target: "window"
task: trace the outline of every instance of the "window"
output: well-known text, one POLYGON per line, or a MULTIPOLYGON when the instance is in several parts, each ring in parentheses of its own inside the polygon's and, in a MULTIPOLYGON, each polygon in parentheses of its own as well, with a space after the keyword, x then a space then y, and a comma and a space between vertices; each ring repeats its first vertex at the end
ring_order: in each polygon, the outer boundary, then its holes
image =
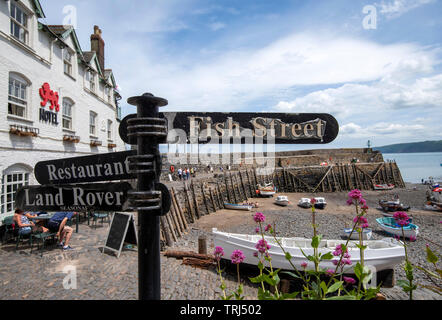
POLYGON ((26 116, 27 102, 27 98, 28 82, 23 78, 19 76, 14 74, 10 74, 9 79, 8 102, 8 114, 16 116, 25 118, 26 116))
POLYGON ((72 61, 73 59, 73 55, 70 51, 70 50, 66 48, 64 51, 64 73, 68 75, 73 76, 73 65, 72 61))
POLYGON ((63 107, 62 114, 62 123, 63 129, 73 130, 73 108, 74 104, 73 101, 67 98, 64 98, 62 103, 63 107))
POLYGON ((108 140, 113 140, 112 137, 112 124, 113 124, 111 120, 108 120, 107 123, 107 134, 108 140))
POLYGON ((96 134, 96 128, 97 114, 95 112, 91 111, 90 112, 90 135, 95 136, 96 134))
POLYGON ((96 84, 95 73, 89 70, 86 73, 86 80, 89 84, 89 87, 90 91, 95 92, 96 86, 96 84))
POLYGON ((10 10, 11 11, 10 15, 11 21, 10 20, 11 35, 23 43, 28 44, 29 37, 28 26, 28 15, 23 12, 23 10, 11 1, 10 10))
POLYGON ((112 103, 112 88, 108 86, 105 87, 105 92, 107 99, 108 103, 112 103))
POLYGON ((2 181, 0 199, 0 214, 10 214, 14 213, 15 207, 15 200, 16 192, 20 187, 24 186, 29 185, 30 170, 19 165, 16 165, 6 170, 2 177, 2 181))

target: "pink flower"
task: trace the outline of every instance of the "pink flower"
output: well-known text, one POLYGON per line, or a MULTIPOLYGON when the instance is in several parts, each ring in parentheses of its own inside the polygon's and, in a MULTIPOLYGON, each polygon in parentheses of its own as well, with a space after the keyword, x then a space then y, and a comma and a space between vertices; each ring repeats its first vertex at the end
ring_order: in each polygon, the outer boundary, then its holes
POLYGON ((403 220, 408 220, 410 219, 408 215, 404 212, 399 211, 394 213, 393 217, 396 221, 403 220))
POLYGON ((409 236, 411 237, 409 238, 411 242, 412 242, 416 241, 416 237, 412 235, 413 236, 409 236))
POLYGON ((361 209, 366 210, 370 209, 369 208, 367 204, 364 204, 361 208, 361 209))
POLYGON ((257 258, 258 256, 258 252, 255 252, 254 251, 253 256, 257 258))
POLYGON ((245 257, 242 251, 240 250, 234 250, 231 256, 231 260, 233 264, 239 264, 243 262, 245 258, 245 257))
POLYGON ((361 198, 362 200, 362 194, 360 190, 356 189, 353 190, 352 190, 348 193, 348 197, 359 201, 361 198))
POLYGON ((346 283, 349 284, 354 284, 356 283, 355 279, 354 279, 350 277, 346 277, 344 276, 343 278, 346 283))
POLYGON ((254 221, 258 223, 260 222, 264 222, 266 218, 263 213, 257 212, 254 217, 254 221))
POLYGON ((326 275, 329 276, 333 276, 334 274, 334 270, 330 269, 329 269, 326 271, 326 275))
POLYGON ((270 247, 265 239, 260 239, 256 245, 255 248, 261 253, 265 253, 267 249, 268 251, 270 248, 270 247))
POLYGON ((311 198, 310 201, 311 204, 314 204, 318 201, 314 198, 311 198))
POLYGON ((258 233, 260 232, 260 228, 258 227, 256 227, 255 232, 258 233))
POLYGON ((306 269, 306 268, 308 264, 306 262, 302 262, 304 263, 301 263, 301 267, 304 269, 306 269))
POLYGON ((265 228, 265 230, 266 232, 272 229, 272 227, 269 223, 265 228))
POLYGON ((218 262, 220 260, 223 255, 224 257, 224 251, 222 247, 218 246, 216 246, 214 252, 215 258, 218 262))
POLYGON ((346 201, 347 205, 353 205, 353 199, 350 198, 346 201))

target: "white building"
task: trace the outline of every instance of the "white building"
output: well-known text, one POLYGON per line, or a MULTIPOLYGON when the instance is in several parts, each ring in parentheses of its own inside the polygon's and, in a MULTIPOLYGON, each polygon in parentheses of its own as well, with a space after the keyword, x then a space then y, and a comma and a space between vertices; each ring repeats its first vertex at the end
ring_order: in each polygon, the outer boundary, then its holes
POLYGON ((1 0, 0 5, 0 205, 0 226, 4 217, 13 214, 15 193, 20 186, 37 184, 33 171, 35 164, 40 161, 125 150, 124 145, 119 136, 118 131, 120 112, 117 101, 120 97, 116 89, 116 83, 111 69, 105 69, 104 60, 104 42, 101 37, 101 31, 96 25, 91 36, 91 51, 86 52, 81 49, 74 29, 70 26, 44 25, 38 18, 46 18, 38 0, 1 0))

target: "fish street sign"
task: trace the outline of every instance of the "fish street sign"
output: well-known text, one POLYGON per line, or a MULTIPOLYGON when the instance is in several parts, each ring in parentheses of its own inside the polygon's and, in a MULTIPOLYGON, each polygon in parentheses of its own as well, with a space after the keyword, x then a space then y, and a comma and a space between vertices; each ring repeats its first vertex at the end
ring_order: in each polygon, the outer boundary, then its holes
POLYGON ((38 182, 43 185, 54 185, 78 183, 122 180, 135 179, 137 175, 129 173, 129 162, 127 158, 136 155, 136 149, 131 151, 115 152, 86 156, 53 160, 48 161, 38 162, 35 167, 35 176, 38 182))
MULTIPOLYGON (((324 144, 332 142, 338 136, 339 128, 337 120, 331 115, 323 113, 228 113, 215 112, 211 113, 207 112, 164 112, 159 115, 166 119, 168 128, 167 144, 209 143, 254 144, 257 140, 277 144, 324 144)), ((128 121, 137 115, 129 115, 122 120, 119 130, 122 140, 129 144, 135 144, 135 139, 129 136, 128 121)))
POLYGON ((16 195, 16 206, 26 211, 121 211, 128 211, 128 193, 132 188, 130 184, 126 182, 119 183, 86 184, 51 186, 26 186, 18 189, 16 195))

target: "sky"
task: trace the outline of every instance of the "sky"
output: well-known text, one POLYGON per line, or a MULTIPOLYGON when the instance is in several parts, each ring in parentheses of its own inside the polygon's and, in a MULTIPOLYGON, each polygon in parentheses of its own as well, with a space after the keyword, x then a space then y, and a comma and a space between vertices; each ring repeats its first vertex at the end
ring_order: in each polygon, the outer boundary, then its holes
POLYGON ((136 108, 127 104, 127 98, 148 92, 168 100, 169 104, 160 111, 250 112, 329 113, 338 120, 340 131, 336 140, 327 145, 284 145, 281 150, 294 150, 319 148, 366 147, 368 139, 374 147, 397 143, 442 139, 442 18, 442 0, 316 0, 312 1, 284 0, 78 0, 40 0, 46 16, 41 22, 51 24, 74 24, 83 51, 90 50, 90 35, 95 24, 101 28, 105 42, 106 68, 112 68, 122 96, 123 116, 135 112, 136 108))

